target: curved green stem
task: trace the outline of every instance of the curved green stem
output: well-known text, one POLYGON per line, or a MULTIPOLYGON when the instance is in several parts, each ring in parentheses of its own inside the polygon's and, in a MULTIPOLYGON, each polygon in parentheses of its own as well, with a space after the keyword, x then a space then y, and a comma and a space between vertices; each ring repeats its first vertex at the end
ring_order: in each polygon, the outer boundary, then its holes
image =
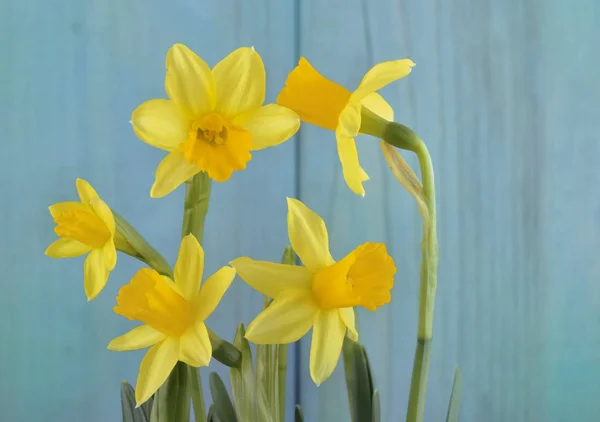
POLYGON ((432 338, 435 297, 437 282, 438 248, 436 222, 436 211, 434 173, 430 154, 425 144, 416 133, 406 126, 393 122, 389 122, 367 109, 363 107, 361 115, 361 125, 360 132, 382 138, 390 145, 416 153, 420 164, 423 192, 419 196, 418 200, 423 200, 426 206, 427 211, 423 213, 423 235, 421 244, 422 258, 420 270, 419 307, 417 343, 415 354, 406 422, 422 422, 424 417, 424 411, 430 360, 430 345, 432 338))

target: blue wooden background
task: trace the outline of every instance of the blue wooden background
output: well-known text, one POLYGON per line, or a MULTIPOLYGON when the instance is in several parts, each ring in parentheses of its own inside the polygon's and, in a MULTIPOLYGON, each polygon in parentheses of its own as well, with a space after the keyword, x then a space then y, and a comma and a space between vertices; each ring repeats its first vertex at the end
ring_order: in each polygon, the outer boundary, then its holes
MULTIPOLYGON (((154 171, 163 153, 137 140, 128 123, 131 111, 144 100, 163 96, 165 52, 175 42, 185 43, 213 64, 237 46, 254 45, 267 65, 268 101, 272 101, 301 53, 326 75, 352 89, 373 63, 410 56, 418 65, 409 77, 384 90, 400 121, 414 128, 429 144, 436 169, 439 207, 440 269, 427 421, 444 421, 455 363, 462 367, 464 378, 462 422, 524 422, 597 421, 600 416, 600 116, 600 4, 595 0, 562 1, 556 0, 325 0, 177 0, 170 2, 155 0, 7 0, 0 2, 0 199, 0 266, 0 419, 4 421, 120 421, 119 380, 134 381, 142 352, 117 353, 106 350, 108 340, 132 326, 110 311, 118 288, 140 267, 122 254, 105 291, 91 304, 84 301, 81 260, 51 260, 42 253, 54 237, 47 205, 75 197, 74 178, 83 176, 173 262, 179 243, 182 189, 158 201, 148 197, 154 171)), ((376 141, 366 138, 359 141, 361 161, 371 177, 364 200, 355 196, 344 186, 332 134, 306 125, 292 142, 255 154, 247 171, 236 173, 228 183, 214 185, 205 238, 208 273, 240 255, 277 261, 286 243, 285 196, 297 196, 326 218, 334 257, 339 258, 363 241, 386 241, 399 266, 393 303, 377 313, 361 312, 359 322, 382 397, 384 421, 404 419, 416 331, 420 224, 415 204, 390 175, 376 141)), ((305 408, 306 421, 335 422, 349 420, 341 365, 330 380, 317 389, 308 376, 308 343, 305 339, 290 356, 299 368, 289 378, 290 404, 297 399, 305 408)), ((259 296, 238 280, 209 322, 224 337, 231 339, 237 322, 248 322, 262 306, 259 296)), ((222 366, 215 362, 210 369, 228 375, 222 366)))

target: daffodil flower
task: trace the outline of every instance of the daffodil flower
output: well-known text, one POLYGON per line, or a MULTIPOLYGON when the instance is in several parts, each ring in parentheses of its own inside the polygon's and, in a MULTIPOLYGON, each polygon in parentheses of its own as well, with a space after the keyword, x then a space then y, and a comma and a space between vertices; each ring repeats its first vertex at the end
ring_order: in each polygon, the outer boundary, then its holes
POLYGON ((105 286, 110 272, 116 265, 117 255, 114 241, 115 229, 115 221, 111 210, 88 182, 82 179, 77 179, 76 186, 80 201, 61 202, 48 207, 56 225, 55 232, 60 238, 55 241, 46 249, 45 254, 53 258, 68 258, 80 256, 89 253, 84 263, 84 288, 88 301, 93 300, 105 286))
POLYGON ((363 106, 388 121, 393 121, 393 111, 389 104, 376 92, 388 84, 409 74, 414 63, 408 59, 378 63, 366 73, 356 90, 352 92, 321 75, 303 56, 296 67, 289 75, 284 86, 277 99, 277 103, 293 110, 300 116, 301 120, 336 132, 338 154, 341 163, 345 180, 348 186, 354 193, 364 196, 365 192, 362 183, 370 178, 360 165, 354 137, 358 135, 361 125, 361 110, 363 106))
POLYGON ((212 348, 205 323, 206 318, 214 311, 235 276, 235 269, 224 266, 207 279, 201 288, 201 281, 204 264, 204 251, 193 235, 188 235, 182 240, 174 272, 174 281, 152 269, 145 268, 138 271, 128 284, 120 288, 114 312, 131 320, 138 320, 144 324, 111 341, 108 346, 109 350, 122 351, 133 350, 150 347, 141 363, 135 391, 137 405, 143 404, 163 384, 179 360, 195 367, 207 366, 211 360, 212 348))
POLYGON ((358 247, 338 262, 334 261, 329 251, 328 236, 324 220, 298 200, 288 199, 288 230, 290 243, 306 267, 253 260, 247 257, 236 258, 231 264, 243 280, 255 289, 273 299, 272 303, 249 324, 246 334, 247 339, 258 344, 284 344, 297 341, 313 328, 310 354, 310 375, 318 386, 329 377, 337 365, 346 333, 353 340, 358 340, 353 306, 361 306, 374 312, 377 307, 390 302, 396 268, 384 244, 368 242, 358 247))
POLYGON ((285 107, 275 104, 263 105, 266 87, 265 69, 260 55, 252 48, 239 48, 223 59, 211 70, 205 62, 187 47, 176 43, 168 52, 166 62, 167 71, 165 85, 169 99, 154 99, 141 104, 132 114, 131 122, 136 135, 146 143, 169 152, 157 168, 155 181, 151 191, 151 197, 161 197, 167 195, 189 178, 200 172, 206 172, 211 179, 220 182, 228 180, 234 171, 244 169, 251 158, 251 152, 280 144, 295 134, 301 124, 297 114, 285 107))

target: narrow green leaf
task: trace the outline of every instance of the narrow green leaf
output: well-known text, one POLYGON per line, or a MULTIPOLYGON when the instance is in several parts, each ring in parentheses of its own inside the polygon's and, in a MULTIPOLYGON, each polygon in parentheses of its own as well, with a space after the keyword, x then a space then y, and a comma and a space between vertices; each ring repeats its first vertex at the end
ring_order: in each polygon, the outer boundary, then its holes
MULTIPOLYGON (((270 362, 273 345, 256 345, 256 374, 255 395, 254 400, 256 400, 258 412, 264 416, 266 422, 270 422, 274 421, 277 415, 273 413, 272 404, 272 385, 274 372, 276 372, 270 362)), ((265 306, 268 306, 268 301, 265 301, 265 306)))
POLYGON ((237 422, 238 420, 234 409, 224 384, 222 380, 216 372, 212 372, 210 375, 210 387, 213 400, 213 404, 215 408, 215 413, 218 417, 219 420, 229 422, 237 422))
POLYGON ((135 415, 134 417, 135 409, 135 393, 133 387, 126 381, 121 382, 121 392, 122 420, 124 422, 135 422, 135 415))
POLYGON ((151 422, 188 422, 190 414, 190 406, 191 402, 188 378, 187 365, 182 362, 178 362, 165 383, 159 389, 155 395, 151 417, 151 422))
POLYGON ((122 414, 123 422, 149 422, 153 399, 152 397, 141 406, 136 409, 135 392, 132 386, 126 381, 121 382, 121 394, 122 414))
POLYGON ((380 422, 381 420, 381 408, 380 397, 379 393, 377 389, 375 389, 373 394, 372 401, 372 422, 380 422))
POLYGON ((245 334, 244 324, 240 324, 236 333, 234 344, 241 352, 241 368, 230 368, 230 374, 234 407, 237 415, 240 422, 262 421, 266 421, 270 420, 265 408, 257 406, 256 381, 253 366, 251 349, 248 341, 244 338, 245 334))
POLYGON ((462 393, 462 377, 461 372, 459 366, 456 366, 455 371, 452 390, 447 414, 446 422, 458 422, 462 393))
POLYGON ((297 422, 304 422, 303 412, 301 407, 300 405, 296 405, 295 408, 295 416, 294 421, 297 422))
POLYGON ((344 365, 349 401, 351 417, 352 422, 365 422, 371 420, 373 412, 373 405, 372 400, 374 392, 372 376, 366 352, 361 345, 347 338, 345 338, 343 347, 344 365))
POLYGON ((220 422, 220 421, 216 413, 215 406, 213 405, 212 404, 209 408, 208 414, 207 417, 207 422, 220 422))

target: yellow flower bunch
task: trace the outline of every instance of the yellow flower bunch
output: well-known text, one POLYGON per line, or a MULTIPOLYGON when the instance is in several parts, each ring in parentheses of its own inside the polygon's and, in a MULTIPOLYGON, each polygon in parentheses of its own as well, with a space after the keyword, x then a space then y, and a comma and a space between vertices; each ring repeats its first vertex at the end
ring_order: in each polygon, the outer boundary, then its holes
MULTIPOLYGON (((258 345, 283 345, 298 341, 312 330, 309 364, 312 379, 317 386, 331 375, 339 360, 347 336, 353 343, 360 339, 355 322, 355 306, 374 311, 391 301, 396 267, 384 244, 368 242, 358 246, 337 262, 330 253, 327 229, 322 218, 297 199, 288 198, 287 226, 290 244, 303 265, 257 261, 245 256, 235 259, 201 283, 204 267, 204 251, 200 243, 207 206, 193 206, 198 197, 208 201, 211 180, 225 183, 235 171, 245 169, 254 151, 278 145, 290 138, 298 131, 301 120, 334 131, 345 181, 352 191, 364 196, 363 182, 369 178, 359 163, 354 137, 364 130, 363 116, 375 116, 383 122, 375 134, 387 133, 381 127, 400 133, 393 122, 393 110, 376 91, 393 81, 409 74, 414 63, 408 59, 381 63, 372 68, 353 92, 325 78, 304 57, 290 74, 275 104, 264 105, 266 77, 261 56, 252 48, 239 48, 212 67, 183 44, 175 44, 167 53, 165 86, 168 99, 153 99, 143 103, 133 111, 131 118, 134 133, 143 141, 168 153, 157 168, 150 195, 155 198, 166 196, 187 180, 195 197, 186 198, 183 237, 173 271, 161 255, 101 199, 89 183, 79 178, 76 184, 80 201, 58 203, 49 207, 59 238, 47 248, 46 255, 55 258, 74 257, 88 253, 84 266, 84 287, 88 301, 100 294, 117 262, 116 250, 147 263, 119 290, 114 313, 143 324, 109 342, 108 349, 118 351, 149 348, 141 363, 135 393, 135 402, 140 406, 161 389, 177 365, 184 364, 194 368, 208 365, 212 356, 234 368, 247 363, 250 341, 258 345), (211 332, 205 324, 237 274, 249 285, 269 299, 264 310, 257 315, 233 346, 211 332)), ((429 194, 431 185, 422 186, 403 161, 384 148, 393 171, 417 199, 423 217, 435 219, 435 205, 429 194)), ((424 248, 435 247, 435 225, 433 220, 424 248)), ((428 255, 434 269, 438 256, 428 255)), ((202 408, 194 397, 195 410, 202 408)))

